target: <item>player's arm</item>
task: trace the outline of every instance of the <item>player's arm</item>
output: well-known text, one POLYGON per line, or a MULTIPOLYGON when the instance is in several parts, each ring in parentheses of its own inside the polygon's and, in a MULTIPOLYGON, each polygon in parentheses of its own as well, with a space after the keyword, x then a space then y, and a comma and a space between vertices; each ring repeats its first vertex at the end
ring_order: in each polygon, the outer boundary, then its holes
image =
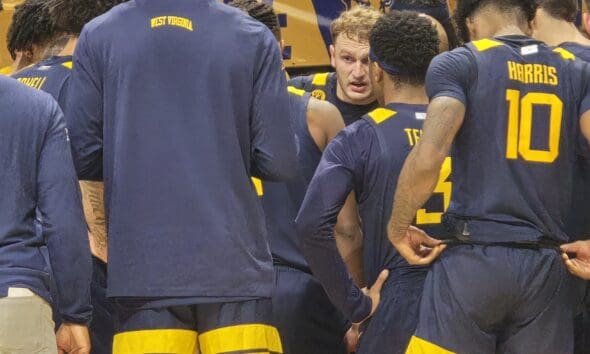
MULTIPOLYGON (((362 234, 359 217, 354 194, 350 193, 338 216, 334 231, 334 234, 338 249, 344 261, 356 284, 360 286, 364 286, 363 273, 362 250, 362 234)), ((323 151, 328 144, 345 126, 343 119, 339 110, 332 104, 326 101, 318 100, 312 97, 308 103, 307 120, 310 133, 319 149, 323 151)))
MULTIPOLYGON (((561 249, 563 253, 562 255, 568 269, 571 273, 583 279, 590 280, 590 240, 584 240, 562 245, 561 249)), ((580 130, 590 145, 590 85, 588 85, 590 78, 590 74, 584 76, 586 77, 584 81, 587 85, 587 94, 581 105, 581 111, 584 112, 580 118, 580 130)), ((585 74, 586 73, 590 72, 590 67, 586 66, 585 74)))
POLYGON ((281 69, 282 63, 281 54, 274 38, 268 29, 262 33, 254 84, 251 126, 252 138, 251 159, 253 176, 269 181, 283 181, 295 175, 297 163, 294 135, 289 118, 289 102, 285 76, 281 69))
MULTIPOLYGON (((358 148, 351 148, 347 138, 350 134, 345 130, 330 143, 325 151, 321 161, 311 182, 296 220, 301 249, 314 275, 324 287, 332 302, 354 323, 361 322, 373 313, 378 303, 378 297, 371 298, 363 293, 359 287, 355 285, 339 253, 334 236, 334 228, 337 220, 337 216, 353 188, 355 163, 363 161, 356 157, 358 148)), ((377 296, 386 276, 379 279, 373 288, 377 296)))
POLYGON ((49 256, 59 295, 59 312, 64 322, 80 324, 86 324, 90 322, 92 309, 90 303, 90 284, 92 272, 90 253, 77 179, 74 169, 63 115, 56 102, 48 99, 48 105, 51 110, 51 121, 45 137, 38 164, 39 173, 37 178, 38 198, 38 208, 42 216, 44 238, 47 244, 49 256))
POLYGON ((99 75, 93 61, 92 55, 87 36, 87 32, 83 31, 79 39, 74 55, 74 63, 69 85, 67 101, 66 121, 70 134, 75 167, 80 179, 97 180, 102 180, 103 136, 102 86, 99 75))
POLYGON ((392 213, 388 226, 388 236, 393 245, 410 264, 427 264, 433 261, 445 247, 440 242, 430 237, 420 230, 410 226, 417 212, 430 197, 437 183, 441 167, 463 122, 465 111, 466 91, 472 77, 473 69, 471 60, 462 52, 453 52, 440 55, 434 59, 428 71, 426 80, 427 92, 431 98, 421 138, 408 156, 401 171, 396 191, 392 213))

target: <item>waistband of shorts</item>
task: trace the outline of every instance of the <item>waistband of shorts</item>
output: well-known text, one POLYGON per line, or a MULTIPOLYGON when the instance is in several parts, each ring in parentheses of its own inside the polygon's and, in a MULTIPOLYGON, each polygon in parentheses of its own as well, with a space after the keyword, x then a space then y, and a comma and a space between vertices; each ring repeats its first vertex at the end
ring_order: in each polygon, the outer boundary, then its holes
POLYGON ((465 245, 487 246, 502 247, 510 248, 529 249, 533 250, 546 249, 552 249, 560 253, 560 247, 561 243, 553 240, 543 239, 536 241, 526 241, 490 242, 467 239, 468 240, 463 240, 456 238, 442 239, 442 243, 450 247, 465 245))

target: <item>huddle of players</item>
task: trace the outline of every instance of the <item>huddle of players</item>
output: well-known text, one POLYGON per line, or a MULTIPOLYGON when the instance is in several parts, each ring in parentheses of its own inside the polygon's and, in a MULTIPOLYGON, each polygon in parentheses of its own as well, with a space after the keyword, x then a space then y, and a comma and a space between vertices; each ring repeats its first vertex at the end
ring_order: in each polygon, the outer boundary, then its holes
MULTIPOLYGON (((343 352, 339 339, 349 326, 345 345, 359 353, 462 353, 527 352, 550 353, 574 351, 574 317, 586 285, 566 272, 588 277, 582 270, 589 256, 582 243, 562 244, 588 236, 583 204, 587 202, 587 121, 589 68, 576 58, 587 60, 589 42, 572 24, 578 9, 575 1, 458 1, 457 20, 464 47, 438 57, 429 68, 430 61, 445 48, 439 27, 449 29, 448 8, 439 2, 393 2, 392 9, 441 14, 438 26, 417 13, 393 12, 382 17, 362 8, 344 14, 332 24, 331 60, 336 72, 291 79, 290 84, 314 97, 331 102, 340 110, 347 127, 328 144, 320 159, 302 147, 306 130, 299 131, 300 176, 279 187, 262 182, 262 194, 277 277, 277 289, 273 299, 274 316, 287 353, 343 352), (351 228, 342 235, 342 225, 356 225, 345 209, 352 192, 356 201, 362 235, 351 228), (333 304, 347 320, 346 325, 327 303, 318 281, 333 304), (576 253, 576 261, 562 259, 561 252, 576 253), (290 223, 297 212, 295 233, 290 223), (363 334, 357 347, 359 325, 363 334), (441 255, 432 268, 427 266, 441 255), (554 188, 558 180, 564 187, 554 188)), ((454 39, 452 31, 441 32, 454 39)))
MULTIPOLYGON (((547 84, 547 74, 537 74, 534 67, 529 70, 517 66, 532 54, 536 63, 554 68, 559 79, 557 97, 577 97, 562 102, 561 108, 573 119, 584 106, 585 85, 571 88, 569 83, 582 78, 582 72, 572 75, 570 71, 585 70, 582 64, 573 65, 573 55, 584 59, 587 48, 569 42, 556 51, 521 35, 529 33, 527 23, 534 18, 534 2, 511 0, 459 1, 457 15, 464 40, 509 35, 494 39, 476 41, 461 50, 439 57, 426 76, 431 59, 457 42, 451 28, 446 4, 424 2, 423 6, 396 1, 392 6, 395 10, 413 9, 430 14, 438 20, 411 12, 392 12, 384 17, 369 9, 357 8, 343 14, 332 26, 333 44, 330 51, 335 73, 292 79, 290 90, 290 118, 298 146, 298 176, 285 183, 256 182, 266 216, 277 286, 273 300, 273 319, 281 334, 284 353, 337 353, 356 347, 358 323, 362 334, 357 353, 404 352, 414 331, 410 349, 444 352, 571 352, 571 325, 575 300, 566 301, 544 298, 526 301, 557 304, 564 318, 536 318, 540 312, 556 315, 545 308, 524 308, 520 318, 512 319, 513 307, 498 308, 506 299, 489 303, 474 303, 459 323, 456 310, 469 301, 465 285, 441 295, 441 280, 431 274, 427 282, 428 266, 410 264, 394 249, 386 232, 395 193, 405 159, 415 145, 424 156, 424 146, 439 146, 440 141, 420 139, 433 135, 439 113, 432 106, 425 121, 428 99, 450 97, 468 107, 463 124, 474 124, 471 103, 490 99, 480 117, 499 116, 498 102, 515 104, 512 96, 504 97, 507 82, 547 84), (488 81, 480 83, 478 75, 486 74, 482 67, 503 68, 512 61, 516 69, 495 86, 488 81), (556 335, 538 338, 551 325, 556 335), (449 308, 444 301, 465 302, 449 308), (424 122, 432 122, 432 129, 422 128, 424 122), (439 320, 451 310, 453 318, 439 320), (501 18, 488 16, 493 12, 505 15, 501 18), (372 285, 369 291, 359 289, 363 285, 372 285), (520 330, 526 322, 531 329, 520 330), (337 109, 317 98, 331 102, 337 109), (490 98, 502 92, 500 99, 490 98), (345 124, 350 126, 337 135, 345 124)), ((442 228, 442 215, 451 203, 451 182, 482 195, 486 187, 469 185, 474 177, 462 175, 473 168, 468 152, 475 151, 497 158, 497 151, 478 150, 470 139, 483 138, 460 133, 452 161, 448 156, 448 139, 439 151, 425 150, 439 158, 430 167, 437 177, 426 184, 434 194, 415 199, 421 201, 408 220, 431 235, 450 238, 462 236, 461 243, 444 252, 442 256, 461 249, 467 258, 485 251, 499 236, 481 240, 476 236, 488 226, 476 223, 487 211, 461 210, 479 202, 469 200, 454 210, 460 222, 451 220, 442 228)), ((77 24, 62 24, 77 17, 60 8, 57 26, 73 36, 60 54, 15 74, 23 82, 52 93, 64 110, 72 51, 83 24, 115 3, 86 14, 77 24)), ((543 236, 561 243, 568 241, 559 225, 554 226, 550 207, 563 208, 563 202, 545 201, 549 216, 531 227, 511 219, 509 227, 495 225, 507 222, 504 218, 491 219, 496 228, 518 236, 501 239, 521 258, 526 251, 518 243, 520 233, 529 235, 525 242, 534 243, 540 239, 526 228, 541 229, 544 224, 551 232, 543 236)), ((509 158, 552 159, 554 140, 547 147, 530 137, 520 138, 509 158)), ((233 3, 269 26, 280 43, 280 31, 271 8, 255 1, 239 0, 233 3)), ((414 237, 433 250, 421 249, 415 255, 400 253, 420 264, 432 260, 445 247, 412 228, 414 237)), ((496 293, 472 275, 457 274, 458 267, 479 270, 480 264, 465 266, 460 258, 447 276, 489 295, 496 293)), ((559 45, 569 40, 542 38, 543 20, 556 20, 554 10, 563 6, 547 0, 537 12, 536 35, 551 45, 559 45)), ((492 145, 507 129, 480 122, 481 126, 464 128, 468 132, 486 128, 492 145)), ((535 190, 516 201, 497 191, 496 198, 506 198, 526 210, 535 190)), ((536 91, 520 104, 557 106, 553 98, 534 102, 536 91)), ((541 250, 543 262, 559 268, 551 251, 541 250)), ((106 257, 95 245, 95 276, 106 257)), ((551 110, 550 140, 561 138, 553 121, 558 119, 551 110)), ((571 173, 558 179, 582 182, 569 165, 559 165, 571 173)), ((543 291, 553 294, 553 282, 542 277, 550 270, 541 273, 543 291)), ((584 149, 583 145, 563 148, 561 154, 574 161, 573 149, 584 149)), ((568 124, 570 141, 578 141, 576 124, 568 124)), ((478 171, 480 182, 486 180, 486 175, 501 179, 496 173, 478 171)), ((567 12, 560 23, 571 26, 571 12, 567 12)), ((531 117, 516 130, 532 129, 531 117)), ((572 292, 565 291, 564 298, 573 299, 572 292)), ((496 287, 501 280, 487 279, 496 287)), ((503 164, 491 159, 490 167, 503 164)), ((458 124, 449 124, 448 128, 459 130, 458 124)), ((491 187, 500 182, 488 181, 491 187)))

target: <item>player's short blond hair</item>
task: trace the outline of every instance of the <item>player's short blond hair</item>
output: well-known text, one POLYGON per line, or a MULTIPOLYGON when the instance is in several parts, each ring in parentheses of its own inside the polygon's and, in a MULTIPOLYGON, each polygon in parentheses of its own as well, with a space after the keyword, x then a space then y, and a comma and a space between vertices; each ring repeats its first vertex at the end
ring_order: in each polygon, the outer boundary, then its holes
POLYGON ((333 21, 330 28, 331 30, 332 42, 335 43, 336 39, 341 35, 353 40, 357 40, 363 42, 368 42, 369 38, 369 32, 381 15, 379 11, 370 8, 359 6, 353 8, 340 14, 340 16, 333 21))

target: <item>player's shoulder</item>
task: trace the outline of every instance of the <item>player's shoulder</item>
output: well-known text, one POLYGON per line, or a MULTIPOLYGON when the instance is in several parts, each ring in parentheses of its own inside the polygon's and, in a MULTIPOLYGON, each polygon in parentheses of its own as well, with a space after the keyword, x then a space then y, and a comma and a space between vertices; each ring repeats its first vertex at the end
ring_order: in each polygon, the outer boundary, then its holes
POLYGON ((25 68, 10 76, 17 79, 31 77, 50 77, 54 78, 62 76, 65 77, 69 76, 73 66, 72 56, 66 56, 64 57, 50 57, 45 59, 40 62, 25 68))
POLYGON ((136 5, 136 0, 129 0, 131 1, 124 2, 113 7, 106 12, 96 17, 84 25, 83 32, 89 33, 104 28, 110 28, 114 21, 120 20, 125 18, 125 13, 133 9, 136 5))
POLYGON ((569 58, 573 58, 582 60, 590 63, 590 46, 583 45, 578 43, 567 42, 561 44, 553 49, 558 52, 565 56, 569 58))
POLYGON ((421 125, 426 116, 427 105, 395 103, 391 103, 384 107, 380 107, 366 114, 363 118, 371 127, 378 129, 381 127, 391 127, 395 128, 404 127, 417 124, 421 125))
POLYGON ((327 72, 319 72, 321 73, 316 73, 308 75, 297 76, 290 79, 288 84, 297 88, 301 88, 302 83, 307 86, 326 86, 327 82, 335 73, 327 72))
POLYGON ((246 12, 232 6, 227 5, 221 2, 213 0, 208 0, 209 4, 208 8, 212 11, 210 14, 210 18, 213 23, 211 25, 222 27, 225 31, 229 31, 240 38, 249 37, 254 38, 261 43, 276 45, 276 40, 274 36, 267 26, 250 16, 246 12))
POLYGON ((41 118, 48 117, 50 112, 51 113, 58 109, 58 104, 51 95, 43 91, 32 88, 20 82, 14 78, 5 76, 0 76, 0 94, 1 108, 5 113, 8 111, 19 111, 19 117, 29 116, 41 118))

